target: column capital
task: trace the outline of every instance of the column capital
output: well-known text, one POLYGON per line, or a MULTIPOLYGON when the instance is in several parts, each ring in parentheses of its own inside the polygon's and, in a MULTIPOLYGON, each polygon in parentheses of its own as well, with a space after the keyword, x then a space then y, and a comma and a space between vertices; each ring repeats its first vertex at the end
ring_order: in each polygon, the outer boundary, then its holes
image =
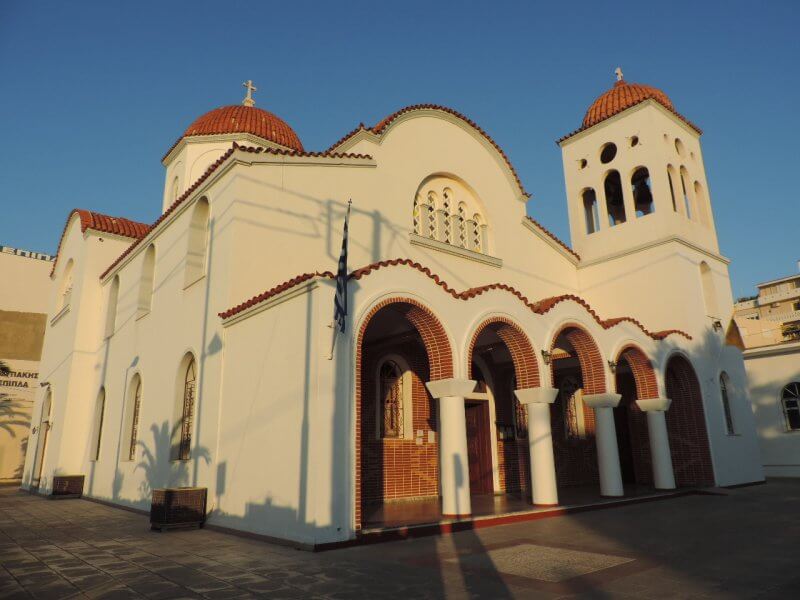
POLYGON ((621 399, 621 395, 617 393, 603 393, 599 394, 590 394, 582 396, 583 403, 591 408, 613 408, 617 407, 621 399))
POLYGON ((559 391, 557 388, 543 387, 532 387, 534 388, 519 389, 514 392, 519 402, 524 405, 531 404, 552 404, 556 399, 559 391))
POLYGON ((439 399, 445 397, 462 397, 474 391, 476 385, 476 381, 472 380, 457 378, 448 378, 426 382, 426 387, 435 399, 439 399))
POLYGON ((637 400, 636 403, 642 411, 646 412, 657 411, 662 411, 664 412, 668 410, 671 404, 672 400, 665 397, 658 397, 654 398, 637 400))

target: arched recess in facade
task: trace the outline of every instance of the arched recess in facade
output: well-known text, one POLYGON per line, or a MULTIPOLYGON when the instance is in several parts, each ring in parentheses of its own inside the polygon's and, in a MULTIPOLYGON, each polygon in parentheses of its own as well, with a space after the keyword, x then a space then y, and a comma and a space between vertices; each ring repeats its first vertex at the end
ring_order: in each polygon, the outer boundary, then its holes
POLYGON ((453 355, 450 342, 443 326, 430 310, 417 301, 407 298, 391 298, 377 304, 363 320, 357 335, 356 384, 356 527, 386 520, 385 503, 389 500, 414 497, 434 497, 439 495, 439 457, 436 401, 431 398, 425 386, 427 381, 453 377, 453 355))
POLYGON ((515 390, 540 386, 540 375, 534 348, 529 339, 520 327, 505 317, 492 317, 480 323, 471 339, 467 355, 467 370, 470 379, 478 381, 477 392, 489 392, 494 401, 494 419, 496 438, 497 489, 491 491, 510 493, 528 492, 530 485, 530 457, 526 411, 514 394, 515 390))
POLYGON ((665 384, 667 397, 673 401, 666 413, 666 419, 675 479, 678 486, 711 486, 715 483, 700 385, 694 369, 688 359, 677 353, 668 360, 665 370, 665 384))
POLYGON ((559 389, 558 396, 551 409, 551 424, 558 486, 593 484, 599 481, 595 432, 594 411, 583 404, 583 395, 603 393, 607 391, 603 358, 595 341, 581 325, 571 323, 563 326, 554 337, 550 349, 550 364, 553 387, 559 389))
POLYGON ((620 461, 623 483, 652 485, 653 481, 652 466, 647 419, 645 412, 641 410, 635 401, 658 397, 658 386, 655 372, 651 362, 641 349, 631 344, 624 347, 616 356, 615 383, 616 390, 622 397, 618 406, 614 411, 620 461))

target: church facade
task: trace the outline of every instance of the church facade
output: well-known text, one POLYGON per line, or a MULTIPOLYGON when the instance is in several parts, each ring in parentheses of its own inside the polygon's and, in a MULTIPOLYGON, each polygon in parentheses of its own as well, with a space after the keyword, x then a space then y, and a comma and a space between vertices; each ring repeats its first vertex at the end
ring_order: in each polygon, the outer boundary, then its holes
POLYGON ((437 502, 440 518, 469 518, 479 497, 512 494, 529 504, 552 505, 577 486, 603 496, 624 496, 631 485, 654 489, 741 484, 763 480, 741 351, 725 344, 724 329, 733 311, 727 259, 719 253, 698 130, 657 88, 625 82, 619 81, 591 105, 579 129, 560 140, 573 247, 567 246, 525 213, 529 195, 500 146, 474 122, 446 106, 410 105, 371 127, 361 125, 323 152, 308 152, 288 123, 254 105, 250 92, 242 105, 218 108, 198 118, 162 159, 166 174, 161 217, 149 225, 78 209, 68 216, 52 274, 52 297, 23 487, 47 494, 55 473, 84 473, 86 496, 146 511, 153 489, 170 486, 206 486, 210 524, 310 545, 348 540, 377 525, 396 504, 437 502), (348 310, 343 333, 332 326, 336 267, 350 198, 348 310))

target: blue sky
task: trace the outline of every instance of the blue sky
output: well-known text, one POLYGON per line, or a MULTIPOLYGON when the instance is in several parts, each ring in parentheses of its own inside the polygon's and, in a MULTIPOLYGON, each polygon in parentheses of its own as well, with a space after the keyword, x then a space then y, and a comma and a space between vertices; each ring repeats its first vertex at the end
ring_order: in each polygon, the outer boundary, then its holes
POLYGON ((613 84, 613 69, 620 64, 629 80, 663 88, 680 112, 704 129, 704 154, 722 253, 730 258, 734 295, 751 294, 755 283, 795 272, 799 253, 800 194, 796 180, 800 165, 800 81, 799 2, 613 2, 407 2, 41 2, 3 1, 0 5, 0 244, 54 253, 68 211, 77 206, 151 223, 158 216, 163 183, 162 155, 194 118, 216 106, 240 102, 245 78, 256 81, 258 105, 277 113, 295 128, 307 149, 322 150, 362 121, 372 124, 403 105, 431 102, 451 106, 475 120, 504 148, 533 197, 528 212, 564 239, 569 239, 560 152, 553 140, 578 127, 588 104, 613 84))

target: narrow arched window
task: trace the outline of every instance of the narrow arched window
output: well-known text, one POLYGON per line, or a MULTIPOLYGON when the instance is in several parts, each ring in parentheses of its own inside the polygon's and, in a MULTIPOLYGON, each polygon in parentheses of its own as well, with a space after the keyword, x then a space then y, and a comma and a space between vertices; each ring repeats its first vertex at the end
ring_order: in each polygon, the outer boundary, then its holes
POLYGON ((582 192, 582 197, 586 226, 587 234, 591 234, 599 230, 600 224, 599 210, 596 195, 594 189, 588 188, 582 192))
POLYGON ((454 203, 453 192, 450 188, 445 188, 443 191, 443 197, 442 216, 438 223, 439 228, 439 236, 441 240, 448 244, 452 243, 452 233, 451 216, 453 204, 454 203))
POLYGON ((118 275, 116 275, 111 284, 109 291, 106 318, 105 333, 105 337, 109 337, 113 335, 115 330, 117 310, 120 281, 118 275))
POLYGON ((720 375, 719 382, 722 405, 725 421, 727 435, 735 435, 735 426, 730 401, 730 385, 727 373, 724 372, 720 375))
POLYGON ((686 216, 690 219, 694 219, 694 214, 690 197, 689 195, 688 172, 685 167, 681 166, 680 169, 680 177, 682 189, 683 199, 686 216))
POLYGON ((93 437, 90 457, 93 462, 99 460, 102 437, 103 420, 105 403, 105 391, 102 387, 96 400, 93 427, 93 437))
POLYGON ((674 170, 672 165, 668 165, 667 170, 667 176, 669 187, 672 204, 674 212, 678 212, 678 206, 676 200, 675 192, 674 175, 673 176, 674 170))
POLYGON ((382 364, 379 375, 380 385, 381 419, 381 437, 388 438, 398 438, 402 436, 403 426, 403 375, 399 366, 394 361, 388 360, 382 364))
POLYGON ((61 279, 60 290, 57 307, 58 311, 70 306, 72 297, 74 263, 73 259, 69 259, 66 265, 61 279))
POLYGON ((139 289, 137 318, 145 315, 150 312, 152 305, 152 299, 154 287, 155 263, 155 247, 151 244, 144 253, 139 289))
POLYGON ((182 401, 182 411, 180 423, 180 437, 178 455, 179 460, 186 460, 190 458, 192 432, 194 408, 196 393, 196 372, 194 359, 192 357, 185 371, 182 401))
POLYGON ((428 201, 426 207, 427 237, 435 239, 437 231, 436 224, 436 193, 430 192, 427 197, 428 201))
POLYGON ((619 173, 613 169, 607 174, 604 184, 604 188, 606 199, 606 205, 609 218, 609 225, 615 226, 626 222, 626 216, 623 195, 622 185, 619 173))
POLYGON ((786 425, 787 431, 793 431, 800 430, 800 382, 791 382, 782 389, 781 399, 786 425))
POLYGON ((704 303, 707 316, 715 317, 719 316, 719 312, 717 304, 717 300, 716 289, 713 277, 713 273, 707 263, 704 260, 699 266, 704 303))
POLYGON ((480 214, 475 213, 470 221, 470 242, 469 247, 470 249, 478 252, 482 252, 483 246, 483 240, 484 230, 480 214))
POLYGON ((141 406, 142 388, 142 379, 137 373, 131 383, 128 404, 126 408, 125 425, 127 436, 123 450, 127 455, 128 460, 135 460, 136 448, 138 440, 138 429, 141 406))
POLYGON ((171 193, 171 202, 175 202, 177 199, 179 195, 179 179, 177 176, 173 179, 173 183, 171 193))
POLYGON ((457 225, 458 237, 456 242, 459 247, 466 248, 467 246, 468 232, 467 234, 466 203, 460 202, 458 206, 457 221, 457 225))
POLYGON ((419 194, 417 194, 414 199, 413 212, 413 230, 416 235, 421 235, 422 231, 421 223, 422 215, 422 207, 420 199, 419 194))
POLYGON ((207 199, 203 198, 196 203, 191 215, 188 238, 188 245, 185 270, 185 281, 183 285, 187 286, 203 277, 205 273, 208 245, 209 205, 207 199))
POLYGON ((654 206, 651 188, 651 183, 648 169, 643 166, 635 170, 631 178, 631 185, 635 210, 637 217, 645 216, 654 212, 654 206))

